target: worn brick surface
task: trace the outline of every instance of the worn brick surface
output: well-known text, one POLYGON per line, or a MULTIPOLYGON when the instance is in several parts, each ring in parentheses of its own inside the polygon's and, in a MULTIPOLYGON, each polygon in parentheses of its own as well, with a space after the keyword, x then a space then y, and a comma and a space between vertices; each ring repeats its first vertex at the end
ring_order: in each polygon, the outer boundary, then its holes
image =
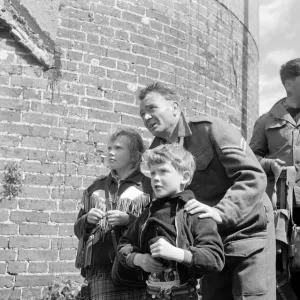
POLYGON ((232 123, 249 139, 258 113, 258 56, 257 45, 253 37, 237 17, 245 13, 235 14, 225 6, 240 6, 235 0, 225 1, 208 0, 204 1, 154 0, 129 1, 125 0, 61 0, 57 13, 56 58, 56 69, 44 70, 28 51, 15 41, 8 31, 0 31, 1 60, 0 65, 0 179, 2 183, 5 162, 20 161, 23 181, 23 191, 16 199, 0 201, 0 300, 6 298, 12 286, 16 286, 11 299, 29 299, 40 296, 44 287, 60 274, 65 278, 82 280, 74 265, 78 241, 74 234, 73 224, 78 212, 78 203, 84 190, 97 177, 108 172, 103 159, 108 135, 116 128, 134 128, 139 131, 148 146, 152 137, 144 128, 139 115, 139 101, 135 95, 140 87, 158 80, 175 88, 181 96, 182 107, 186 115, 214 115, 232 123))

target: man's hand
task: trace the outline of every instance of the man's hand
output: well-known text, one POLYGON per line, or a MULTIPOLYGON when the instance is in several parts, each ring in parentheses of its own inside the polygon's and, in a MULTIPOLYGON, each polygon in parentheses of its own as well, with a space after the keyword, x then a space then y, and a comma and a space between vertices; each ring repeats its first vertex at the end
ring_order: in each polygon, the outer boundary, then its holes
POLYGON ((285 162, 277 158, 278 159, 273 159, 270 164, 271 169, 274 175, 281 172, 282 168, 285 168, 285 164, 287 164, 285 162))
POLYGON ((164 269, 163 264, 161 263, 157 260, 151 257, 151 255, 147 253, 148 254, 143 254, 137 253, 135 256, 133 261, 134 265, 135 265, 142 268, 145 272, 152 273, 159 273, 163 271, 164 269))
POLYGON ((97 208, 92 208, 87 214, 87 222, 91 224, 97 224, 100 220, 101 219, 104 217, 105 217, 105 213, 101 210, 97 208))
POLYGON ((118 225, 119 226, 123 226, 128 225, 129 221, 129 216, 127 213, 117 210, 111 210, 106 213, 107 220, 110 225, 114 226, 118 225))
POLYGON ((221 224, 222 223, 222 219, 217 209, 213 207, 211 207, 200 202, 195 199, 191 199, 186 203, 184 208, 186 212, 193 215, 197 213, 201 214, 197 217, 201 219, 204 218, 212 218, 217 224, 221 224))
POLYGON ((184 261, 184 253, 183 249, 178 248, 170 244, 169 242, 162 238, 159 238, 157 241, 150 246, 150 251, 153 258, 159 257, 162 258, 169 260, 174 260, 180 262, 184 261))

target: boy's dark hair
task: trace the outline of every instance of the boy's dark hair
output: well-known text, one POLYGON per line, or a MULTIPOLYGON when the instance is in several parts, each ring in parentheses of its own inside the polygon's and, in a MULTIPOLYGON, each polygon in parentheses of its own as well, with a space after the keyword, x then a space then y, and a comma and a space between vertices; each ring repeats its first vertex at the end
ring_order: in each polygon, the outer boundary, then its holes
POLYGON ((139 95, 138 95, 140 100, 143 101, 148 94, 151 93, 157 93, 163 96, 166 100, 171 101, 179 101, 179 98, 176 92, 172 89, 160 83, 156 82, 156 83, 151 84, 140 90, 139 95))
POLYGON ((153 149, 146 151, 145 155, 145 159, 147 163, 149 169, 150 165, 165 163, 170 163, 178 172, 183 173, 186 171, 190 172, 190 176, 191 176, 190 180, 187 184, 188 186, 192 180, 196 167, 195 161, 193 155, 188 151, 181 146, 177 145, 169 144, 161 145, 153 149))
POLYGON ((141 162, 142 156, 145 151, 144 143, 143 142, 142 138, 138 132, 132 129, 116 129, 109 137, 109 142, 114 142, 118 137, 123 136, 127 136, 130 142, 129 144, 129 148, 131 155, 133 159, 133 165, 135 166, 139 164, 141 162))
POLYGON ((283 85, 285 85, 286 81, 286 80, 293 79, 299 76, 300 76, 300 58, 296 58, 287 62, 281 66, 280 73, 281 80, 283 85))

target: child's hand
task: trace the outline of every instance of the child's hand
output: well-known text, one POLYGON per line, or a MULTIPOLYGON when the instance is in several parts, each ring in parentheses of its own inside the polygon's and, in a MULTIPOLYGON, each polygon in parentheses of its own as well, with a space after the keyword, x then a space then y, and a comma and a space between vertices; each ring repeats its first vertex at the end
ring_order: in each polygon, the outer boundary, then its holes
POLYGON ((152 273, 159 273, 163 271, 164 269, 163 264, 157 260, 150 256, 152 255, 148 254, 143 254, 137 253, 135 256, 133 261, 134 265, 135 265, 142 268, 145 272, 152 273))
POLYGON ((170 244, 169 242, 162 238, 160 238, 154 243, 150 246, 150 251, 153 258, 159 257, 162 258, 169 260, 174 260, 178 262, 182 262, 184 259, 184 253, 183 249, 178 248, 170 244))
POLYGON ((101 210, 97 208, 92 208, 87 214, 87 222, 91 224, 97 224, 100 220, 101 219, 104 217, 105 217, 105 212, 104 212, 101 210))
POLYGON ((217 224, 221 224, 222 223, 222 219, 217 209, 213 207, 211 207, 200 202, 195 199, 191 199, 186 203, 184 208, 186 212, 187 212, 192 215, 197 214, 195 213, 199 213, 201 214, 197 217, 201 219, 204 218, 212 218, 217 224))
POLYGON ((111 210, 106 213, 107 220, 109 224, 115 226, 115 225, 122 226, 128 225, 129 221, 129 216, 127 213, 117 210, 111 210))

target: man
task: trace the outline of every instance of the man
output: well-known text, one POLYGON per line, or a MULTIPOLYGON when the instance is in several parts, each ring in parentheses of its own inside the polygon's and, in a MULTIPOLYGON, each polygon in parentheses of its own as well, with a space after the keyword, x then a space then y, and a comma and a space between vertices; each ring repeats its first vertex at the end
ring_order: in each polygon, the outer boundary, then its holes
POLYGON ((154 83, 140 91, 140 114, 146 127, 155 137, 150 149, 164 143, 177 143, 182 145, 193 154, 196 160, 196 169, 193 180, 188 189, 193 191, 197 200, 190 200, 186 205, 185 210, 192 214, 200 212, 199 218, 211 217, 217 222, 219 231, 223 241, 226 258, 225 267, 221 273, 205 276, 202 282, 202 292, 203 300, 210 300, 275 299, 275 245, 272 204, 265 193, 266 183, 266 176, 254 155, 240 134, 235 128, 219 119, 211 117, 193 117, 188 124, 180 109, 178 97, 175 92, 159 83, 154 83))
MULTIPOLYGON (((296 179, 299 178, 300 154, 300 141, 299 137, 300 121, 300 57, 288 62, 281 67, 280 74, 281 80, 288 96, 280 100, 271 108, 269 112, 260 117, 257 121, 255 125, 250 145, 252 149, 268 176, 268 182, 267 193, 271 196, 274 191, 274 177, 284 168, 294 166, 296 169, 296 179)), ((294 186, 294 199, 291 199, 294 203, 293 219, 296 224, 300 225, 300 181, 296 181, 296 186, 294 186)), ((292 273, 291 280, 291 285, 299 300, 300 298, 300 273, 292 273)), ((278 190, 274 205, 279 206, 281 180, 285 182, 285 178, 279 178, 275 187, 275 192, 277 185, 278 190)))

